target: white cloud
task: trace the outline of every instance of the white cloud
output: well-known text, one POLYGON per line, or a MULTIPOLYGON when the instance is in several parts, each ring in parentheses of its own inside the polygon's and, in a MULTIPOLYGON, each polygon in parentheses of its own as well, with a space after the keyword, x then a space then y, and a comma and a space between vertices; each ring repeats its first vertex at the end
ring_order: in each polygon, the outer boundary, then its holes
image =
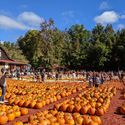
POLYGON ((110 8, 107 2, 105 1, 103 1, 100 5, 100 7, 99 8, 103 10, 109 9, 110 8))
POLYGON ((118 24, 117 27, 117 29, 121 30, 121 29, 125 28, 125 25, 121 24, 118 24))
POLYGON ((106 24, 109 23, 113 23, 117 22, 120 17, 115 11, 106 11, 104 12, 100 15, 95 17, 94 20, 96 23, 106 24))
POLYGON ((39 29, 37 28, 41 25, 39 24, 45 20, 36 14, 32 12, 24 12, 22 13, 16 17, 14 18, 16 19, 11 18, 10 16, 6 16, 6 14, 2 13, 4 14, 0 14, 0 28, 5 29, 17 29, 24 30, 35 29, 39 29))
POLYGON ((6 29, 16 29, 25 30, 29 28, 25 25, 7 16, 1 15, 0 16, 0 27, 6 29))
POLYGON ((40 22, 41 23, 45 20, 33 12, 24 12, 22 13, 18 16, 18 20, 27 24, 33 27, 37 27, 40 26, 40 22))

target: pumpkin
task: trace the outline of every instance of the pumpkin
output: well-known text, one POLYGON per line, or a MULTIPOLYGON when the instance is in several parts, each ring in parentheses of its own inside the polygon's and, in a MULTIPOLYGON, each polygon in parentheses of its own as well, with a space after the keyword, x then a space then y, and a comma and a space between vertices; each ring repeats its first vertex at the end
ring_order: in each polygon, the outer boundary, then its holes
POLYGON ((0 124, 2 125, 6 123, 7 123, 8 119, 9 118, 5 115, 0 115, 0 124))
POLYGON ((43 105, 42 102, 36 102, 35 107, 35 108, 40 109, 44 106, 43 105))
POLYGON ((19 121, 16 122, 15 121, 13 125, 23 125, 23 122, 19 121))
POLYGON ((98 107, 100 108, 97 108, 96 113, 96 115, 100 116, 104 115, 104 109, 102 107, 98 107))
POLYGON ((20 117, 21 116, 21 112, 20 111, 16 111, 15 112, 14 111, 15 117, 20 117))
POLYGON ((28 113, 28 109, 26 108, 22 108, 20 109, 21 115, 27 115, 28 113))
POLYGON ((15 114, 13 113, 9 113, 8 115, 7 113, 8 121, 13 121, 15 118, 15 114))

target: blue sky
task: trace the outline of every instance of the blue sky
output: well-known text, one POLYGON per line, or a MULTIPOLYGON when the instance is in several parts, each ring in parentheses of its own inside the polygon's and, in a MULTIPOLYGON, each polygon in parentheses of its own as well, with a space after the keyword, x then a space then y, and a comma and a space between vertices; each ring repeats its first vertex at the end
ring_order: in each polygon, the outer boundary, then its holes
POLYGON ((8 41, 15 42, 18 37, 25 34, 29 29, 39 29, 40 22, 47 20, 50 18, 53 18, 57 27, 62 30, 66 29, 64 28, 69 28, 71 25, 79 23, 79 24, 83 24, 87 29, 91 30, 96 24, 97 23, 101 23, 104 25, 109 24, 113 24, 114 29, 121 29, 125 27, 125 0, 10 0, 0 0, 0 41, 8 41))

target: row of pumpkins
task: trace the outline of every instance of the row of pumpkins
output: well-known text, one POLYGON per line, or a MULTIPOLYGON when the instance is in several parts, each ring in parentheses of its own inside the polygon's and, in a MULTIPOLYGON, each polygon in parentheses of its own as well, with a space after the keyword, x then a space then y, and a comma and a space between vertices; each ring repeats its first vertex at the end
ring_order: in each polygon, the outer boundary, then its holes
POLYGON ((28 119, 28 123, 23 123, 20 121, 15 122, 13 125, 101 125, 102 123, 102 122, 99 116, 92 116, 86 115, 82 115, 78 113, 68 113, 60 111, 54 110, 44 110, 46 111, 35 113, 37 114, 30 115, 28 119))
POLYGON ((22 123, 24 122, 19 121, 12 123, 15 125, 76 125, 100 125, 102 124, 101 120, 99 116, 103 115, 108 109, 112 96, 116 94, 116 88, 112 87, 87 88, 86 84, 74 83, 54 83, 38 84, 30 83, 23 81, 15 81, 11 80, 7 82, 7 90, 6 99, 8 99, 11 106, 4 105, 0 105, 0 109, 1 113, 0 117, 0 124, 4 124, 9 121, 12 121, 17 117, 28 114, 28 109, 23 107, 42 109, 41 108, 44 106, 50 104, 70 95, 74 93, 80 92, 76 98, 67 99, 61 103, 55 104, 53 110, 47 110, 43 112, 39 112, 33 115, 30 115, 27 123, 22 123), (11 118, 8 118, 9 114, 11 114, 11 118), (2 122, 1 118, 4 118, 2 122))
POLYGON ((66 97, 74 93, 76 93, 85 89, 86 88, 86 84, 72 83, 71 82, 71 86, 69 83, 54 83, 38 84, 30 83, 23 81, 12 81, 14 82, 9 82, 7 89, 6 99, 8 100, 10 105, 17 105, 21 107, 35 108, 40 109, 44 106, 51 103, 56 102, 56 101, 62 99, 60 98, 66 97))
POLYGON ((116 88, 112 87, 109 88, 105 87, 101 87, 99 88, 90 88, 81 93, 75 98, 68 99, 64 101, 61 103, 55 104, 55 109, 51 110, 46 110, 42 112, 39 112, 35 114, 29 116, 28 121, 27 123, 23 123, 20 121, 15 122, 14 125, 102 125, 102 122, 100 117, 98 116, 105 115, 103 114, 107 111, 110 104, 110 101, 114 94, 115 96, 116 92, 116 88))
POLYGON ((26 108, 21 108, 17 106, 10 106, 4 105, 0 105, 0 124, 4 124, 11 121, 16 120, 14 119, 23 115, 27 115, 29 112, 30 111, 26 108))
POLYGON ((111 98, 116 94, 116 88, 110 87, 111 88, 104 87, 102 88, 97 88, 99 89, 93 88, 91 88, 85 91, 80 94, 75 98, 68 99, 62 102, 63 103, 55 104, 55 109, 59 110, 60 111, 68 112, 72 113, 77 112, 83 115, 87 114, 92 115, 97 115, 99 116, 104 115, 105 111, 106 113, 109 107, 111 98))

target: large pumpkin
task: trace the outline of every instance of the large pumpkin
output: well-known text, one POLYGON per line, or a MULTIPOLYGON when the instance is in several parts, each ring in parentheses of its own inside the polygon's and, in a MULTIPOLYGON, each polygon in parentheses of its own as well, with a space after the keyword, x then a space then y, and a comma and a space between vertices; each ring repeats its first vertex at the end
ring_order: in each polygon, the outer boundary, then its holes
POLYGON ((5 115, 1 115, 0 118, 0 124, 2 125, 6 123, 7 123, 8 119, 9 118, 5 115))
POLYGON ((15 117, 17 117, 21 116, 21 112, 19 111, 15 111, 14 114, 15 112, 15 117))
POLYGON ((15 118, 15 114, 13 113, 9 113, 8 115, 7 113, 8 121, 13 121, 15 118))
POLYGON ((13 124, 14 125, 23 125, 23 123, 24 122, 18 121, 13 124))
POLYGON ((20 111, 21 111, 21 115, 25 115, 28 114, 28 109, 26 108, 21 108, 20 111))

